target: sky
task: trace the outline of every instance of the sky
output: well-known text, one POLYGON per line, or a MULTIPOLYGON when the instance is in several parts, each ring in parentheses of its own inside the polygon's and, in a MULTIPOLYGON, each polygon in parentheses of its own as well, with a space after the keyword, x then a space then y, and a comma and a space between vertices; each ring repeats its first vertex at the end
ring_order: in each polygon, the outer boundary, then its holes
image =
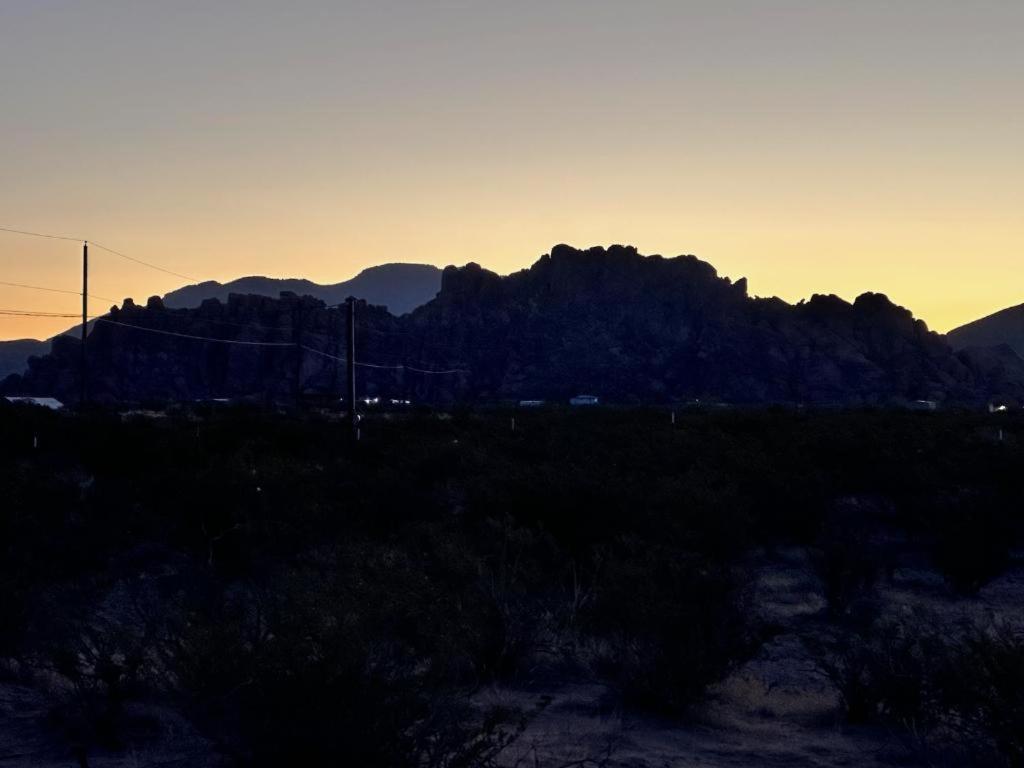
MULTIPOLYGON (((817 293, 884 292, 940 332, 1024 300, 1024 7, 1020 0, 738 0, 481 2, 443 0, 349 2, 318 0, 110 1, 0 0, 0 226, 90 239, 192 278, 224 280, 254 274, 338 282, 371 265, 395 261, 461 265, 472 260, 503 274, 527 267, 554 245, 635 244, 642 253, 695 254, 731 278, 748 277, 751 293, 795 302, 817 293)), ((79 291, 80 245, 0 233, 0 281, 79 291)), ((187 281, 93 249, 91 293, 117 299, 166 293, 187 281)), ((0 309, 77 312, 80 298, 0 285, 0 309)), ((0 339, 46 336, 71 325, 67 319, 0 316, 0 339)))

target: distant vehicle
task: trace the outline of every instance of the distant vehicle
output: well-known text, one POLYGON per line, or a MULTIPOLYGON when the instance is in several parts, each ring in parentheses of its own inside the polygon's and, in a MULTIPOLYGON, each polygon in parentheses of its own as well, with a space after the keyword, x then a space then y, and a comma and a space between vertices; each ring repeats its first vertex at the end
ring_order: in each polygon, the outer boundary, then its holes
POLYGON ((1006 412, 1009 410, 1007 405, 1003 404, 997 405, 993 403, 988 406, 989 413, 1001 413, 1006 412))
POLYGON ((376 405, 380 403, 380 397, 375 396, 371 397, 370 396, 362 398, 362 402, 367 405, 376 405))
POLYGON ((541 407, 546 404, 544 400, 530 399, 525 400, 520 400, 518 404, 521 407, 533 408, 537 407, 541 407))
POLYGON ((64 404, 60 401, 51 397, 8 396, 5 399, 9 402, 16 404, 27 404, 47 408, 51 410, 60 410, 64 408, 64 404))
POLYGON ((911 410, 920 411, 935 411, 938 407, 938 402, 931 400, 917 400, 912 402, 909 406, 911 410))
POLYGON ((573 406, 595 406, 599 404, 599 399, 597 396, 589 395, 578 395, 570 399, 569 403, 573 406))
POLYGON ((411 405, 411 401, 407 399, 399 399, 391 398, 389 401, 391 405, 400 405, 404 406, 411 405))

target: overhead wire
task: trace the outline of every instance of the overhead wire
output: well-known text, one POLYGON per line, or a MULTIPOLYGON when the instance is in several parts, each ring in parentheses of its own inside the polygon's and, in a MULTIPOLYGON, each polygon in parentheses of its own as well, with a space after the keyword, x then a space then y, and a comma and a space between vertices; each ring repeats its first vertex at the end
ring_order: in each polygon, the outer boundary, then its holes
MULTIPOLYGON (((469 373, 469 370, 461 369, 431 370, 404 364, 394 365, 384 365, 362 362, 357 360, 354 365, 357 367, 386 370, 408 370, 425 374, 446 374, 469 373)), ((308 352, 341 362, 347 362, 347 358, 341 357, 303 345, 299 345, 302 349, 308 352)))
MULTIPOLYGON (((395 361, 393 364, 378 363, 373 365, 367 364, 368 367, 385 368, 404 369, 424 371, 428 369, 429 363, 425 363, 414 360, 410 360, 403 353, 377 349, 372 350, 374 351, 367 353, 374 357, 384 356, 395 361)), ((469 373, 466 369, 454 368, 452 369, 445 369, 444 372, 462 372, 469 373)), ((361 364, 357 360, 357 366, 361 364)))
POLYGON ((5 227, 0 227, 0 231, 10 233, 37 237, 44 238, 78 242, 85 242, 83 238, 70 237, 61 235, 57 235, 17 229, 5 227))
POLYGON ((295 347, 295 342, 265 342, 230 339, 223 339, 169 331, 130 324, 112 320, 106 317, 99 317, 96 321, 108 324, 162 335, 209 342, 250 346, 273 347, 295 347))
MULTIPOLYGON (((49 292, 80 296, 81 292, 77 291, 40 286, 12 282, 0 281, 0 286, 14 287, 18 288, 49 292)), ((88 297, 100 300, 116 302, 118 300, 107 297, 91 294, 87 294, 88 297)))
MULTIPOLYGON (((271 342, 216 338, 140 326, 113 320, 106 316, 96 316, 89 319, 116 326, 167 336, 207 342, 262 347, 293 347, 345 363, 346 359, 294 342, 271 342)), ((0 231, 14 234, 67 241, 82 242, 131 262, 177 277, 198 283, 202 281, 198 278, 140 259, 86 238, 79 238, 0 226, 0 231)), ((356 361, 356 367, 384 370, 405 370, 426 374, 447 374, 468 373, 466 369, 457 368, 440 370, 423 368, 407 364, 385 365, 356 361)), ((21 310, 0 310, 0 315, 27 317, 78 318, 78 313, 58 313, 21 310)), ((278 332, 290 330, 289 328, 273 328, 252 324, 243 324, 205 318, 187 318, 208 323, 278 332)), ((0 285, 80 296, 81 292, 32 285, 0 281, 0 285)), ((383 335, 410 336, 408 332, 386 331, 366 328, 362 330, 383 335)), ((307 334, 329 339, 326 334, 303 330, 303 335, 307 334)), ((87 294, 91 298, 107 301, 117 301, 110 298, 87 294)), ((341 307, 343 303, 327 305, 328 308, 341 307)), ((174 311, 163 308, 164 313, 174 311)), ((147 308, 159 311, 160 308, 147 308)))
MULTIPOLYGON (((0 309, 0 315, 16 316, 23 317, 41 317, 64 318, 72 318, 81 319, 81 313, 62 313, 41 311, 27 310, 0 309)), ((94 316, 86 319, 95 319, 95 315, 94 316)))
POLYGON ((0 226, 0 231, 15 234, 44 238, 86 243, 94 247, 135 263, 178 277, 195 282, 202 282, 197 278, 183 274, 137 258, 86 238, 80 238, 32 231, 0 226))
MULTIPOLYGON (((97 322, 168 336, 207 342, 264 347, 293 347, 340 362, 347 362, 347 358, 340 357, 296 342, 263 342, 232 339, 223 339, 192 334, 186 334, 124 323, 104 317, 99 317, 97 322)), ((409 365, 381 365, 356 361, 355 365, 359 367, 388 370, 408 370, 425 374, 445 374, 468 373, 465 369, 432 370, 409 365)))
MULTIPOLYGON (((151 312, 159 312, 171 317, 177 317, 184 320, 196 321, 208 324, 221 325, 227 327, 231 327, 272 332, 282 332, 292 330, 291 328, 278 326, 268 326, 255 323, 241 323, 225 320, 196 316, 187 316, 177 314, 178 310, 171 308, 146 306, 144 311, 151 312)), ((309 331, 311 335, 325 336, 325 334, 320 334, 309 331)))
POLYGON ((202 281, 197 278, 165 268, 160 266, 134 257, 108 247, 94 241, 89 241, 90 245, 129 261, 145 266, 158 271, 198 283, 202 281))
POLYGON ((399 370, 405 370, 425 374, 439 375, 460 374, 468 374, 469 370, 463 369, 428 370, 406 364, 402 364, 391 366, 385 366, 367 363, 362 363, 357 361, 356 366, 376 369, 399 370))

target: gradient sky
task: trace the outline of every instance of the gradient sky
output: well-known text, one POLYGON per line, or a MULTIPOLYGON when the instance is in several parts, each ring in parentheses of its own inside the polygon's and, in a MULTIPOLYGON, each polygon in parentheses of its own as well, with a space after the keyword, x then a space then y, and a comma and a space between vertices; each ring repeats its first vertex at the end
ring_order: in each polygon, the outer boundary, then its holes
MULTIPOLYGON (((54 0, 0 0, 0 225, 85 237, 198 278, 225 280, 250 273, 339 281, 370 265, 390 261, 464 264, 472 259, 503 274, 527 266, 554 244, 635 244, 644 253, 695 253, 732 278, 748 276, 752 293, 796 301, 819 291, 851 298, 866 290, 884 291, 940 331, 1024 300, 1024 7, 1022 0, 787 0, 631 2, 299 1, 58 2, 54 0)), ((80 248, 73 243, 0 235, 0 280, 77 289, 80 248)), ((184 281, 96 252, 93 259, 93 293, 140 299, 175 288, 184 281)), ((0 308, 77 311, 76 297, 0 287, 0 308)), ((0 318, 0 338, 48 335, 68 321, 0 318)))

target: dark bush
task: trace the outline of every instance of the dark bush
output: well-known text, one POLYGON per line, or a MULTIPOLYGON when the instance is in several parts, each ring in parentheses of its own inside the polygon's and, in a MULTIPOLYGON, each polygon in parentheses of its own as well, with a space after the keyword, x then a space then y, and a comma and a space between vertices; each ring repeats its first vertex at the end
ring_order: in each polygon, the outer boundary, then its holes
POLYGON ((604 649, 595 661, 596 670, 616 685, 627 707, 663 714, 678 714, 701 697, 708 685, 719 680, 751 650, 753 633, 746 619, 740 589, 731 573, 695 557, 651 545, 628 542, 621 553, 607 558, 585 626, 602 639, 604 649))
POLYGON ((1010 559, 1010 549, 1015 538, 1009 510, 1001 508, 998 503, 982 494, 958 495, 938 502, 934 507, 933 552, 936 564, 956 591, 968 594, 976 593, 981 587, 1005 571, 1010 559))
POLYGON ((974 628, 957 637, 931 627, 928 621, 911 623, 877 624, 864 633, 842 635, 816 647, 819 668, 833 681, 840 695, 846 719, 851 723, 875 722, 900 727, 922 752, 950 756, 956 754, 958 764, 1024 766, 1024 638, 1004 630, 974 628))
MULTIPOLYGON (((0 653, 54 681, 55 721, 84 760, 92 748, 134 744, 136 729, 125 717, 134 702, 156 700, 176 707, 239 764, 487 765, 520 730, 526 713, 481 709, 476 694, 484 684, 556 685, 563 674, 596 671, 631 709, 682 712, 750 653, 759 636, 745 597, 752 549, 815 541, 823 556, 817 563, 847 640, 825 650, 851 719, 947 725, 951 714, 1012 757, 1018 703, 1002 679, 1015 680, 1016 646, 980 646, 959 657, 932 649, 932 638, 856 636, 852 607, 890 565, 875 536, 879 529, 928 546, 953 585, 974 590, 1001 571, 1022 527, 1021 441, 985 442, 985 415, 942 413, 926 419, 894 412, 687 411, 671 426, 663 413, 638 410, 520 412, 514 433, 505 413, 462 412, 453 420, 428 412, 365 421, 362 441, 354 445, 339 422, 310 415, 179 407, 158 420, 95 411, 75 416, 3 406, 0 416, 0 653), (837 499, 884 499, 885 525, 864 525, 863 507, 835 518, 837 499), (906 681, 927 680, 919 696, 906 681)), ((1003 427, 1011 435, 1023 426, 1009 417, 1003 427)))

